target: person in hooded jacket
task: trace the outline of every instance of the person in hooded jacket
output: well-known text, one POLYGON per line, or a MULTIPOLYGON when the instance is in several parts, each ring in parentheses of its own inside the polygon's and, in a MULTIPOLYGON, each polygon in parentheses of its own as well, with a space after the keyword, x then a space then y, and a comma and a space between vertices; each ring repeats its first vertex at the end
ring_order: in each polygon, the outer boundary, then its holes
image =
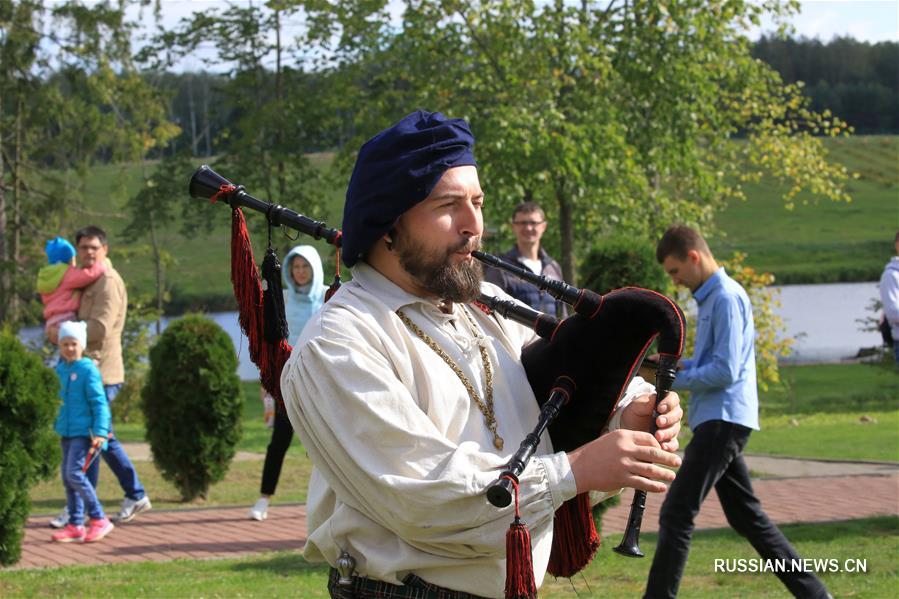
MULTIPOLYGON (((288 342, 292 345, 296 343, 306 323, 323 305, 326 288, 323 283, 323 270, 320 257, 315 248, 309 245, 299 245, 290 250, 283 262, 284 297, 285 311, 289 332, 288 342)), ((272 422, 272 436, 266 451, 260 493, 260 497, 250 511, 250 518, 261 521, 266 519, 269 502, 276 489, 284 459, 293 437, 293 428, 286 414, 274 408, 274 400, 263 390, 263 399, 267 414, 267 423, 272 422)))
POLYGON ((879 287, 885 322, 889 327, 893 341, 893 348, 897 366, 899 366, 899 230, 894 238, 896 254, 886 265, 881 277, 879 287))

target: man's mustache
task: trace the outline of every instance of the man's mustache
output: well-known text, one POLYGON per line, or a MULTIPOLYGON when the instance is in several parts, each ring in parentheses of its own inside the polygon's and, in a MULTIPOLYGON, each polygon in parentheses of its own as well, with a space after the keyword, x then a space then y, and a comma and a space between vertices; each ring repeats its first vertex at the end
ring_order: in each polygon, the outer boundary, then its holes
POLYGON ((471 252, 480 250, 481 246, 481 238, 479 237, 471 237, 461 241, 449 250, 448 255, 457 252, 471 252))

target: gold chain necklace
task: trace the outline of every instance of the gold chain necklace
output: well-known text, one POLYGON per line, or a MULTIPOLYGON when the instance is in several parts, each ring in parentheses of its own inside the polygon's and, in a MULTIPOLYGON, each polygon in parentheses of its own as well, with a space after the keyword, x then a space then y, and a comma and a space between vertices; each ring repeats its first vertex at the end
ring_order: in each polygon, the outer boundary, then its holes
MULTIPOLYGON (((493 443, 498 450, 502 450, 504 441, 497 431, 497 423, 494 410, 493 391, 493 375, 487 350, 483 344, 478 344, 485 372, 486 399, 482 400, 467 377, 461 369, 443 349, 428 335, 415 324, 408 317, 402 310, 398 309, 396 313, 404 324, 437 354, 455 373, 466 389, 471 399, 478 407, 485 418, 487 426, 493 435, 493 443)), ((460 308, 471 326, 476 329, 477 325, 464 308, 460 308)))

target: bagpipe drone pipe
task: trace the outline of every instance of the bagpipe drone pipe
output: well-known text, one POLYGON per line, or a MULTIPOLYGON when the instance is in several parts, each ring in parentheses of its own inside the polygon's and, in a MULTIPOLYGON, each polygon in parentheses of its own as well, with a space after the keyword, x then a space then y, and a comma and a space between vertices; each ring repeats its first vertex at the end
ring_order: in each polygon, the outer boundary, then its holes
POLYGON ((341 234, 338 230, 281 206, 260 200, 247 193, 243 186, 233 184, 205 164, 194 172, 189 182, 190 197, 209 199, 212 204, 220 200, 232 208, 231 262, 231 280, 238 306, 240 327, 248 339, 248 347, 251 360, 259 367, 261 386, 276 400, 277 408, 284 412, 283 399, 280 388, 280 375, 292 349, 287 342, 288 334, 281 291, 281 266, 274 251, 269 247, 261 268, 261 277, 256 268, 245 220, 241 208, 248 208, 265 214, 270 228, 282 225, 318 239, 323 239, 337 248, 337 269, 334 281, 325 296, 326 301, 340 286, 340 258, 341 234))

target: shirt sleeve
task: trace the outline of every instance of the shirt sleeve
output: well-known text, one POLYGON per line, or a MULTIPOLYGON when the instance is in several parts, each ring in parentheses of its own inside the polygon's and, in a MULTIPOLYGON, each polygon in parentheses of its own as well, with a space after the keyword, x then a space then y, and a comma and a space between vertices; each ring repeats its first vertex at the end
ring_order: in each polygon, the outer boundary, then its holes
POLYGON ((727 388, 736 380, 739 372, 739 365, 743 362, 739 355, 743 344, 743 324, 746 318, 742 311, 738 296, 722 294, 716 301, 711 317, 711 327, 714 335, 711 350, 711 359, 700 364, 687 362, 688 366, 677 375, 673 388, 678 389, 688 389, 697 391, 727 388))
POLYGON ((892 326, 899 325, 899 270, 888 269, 883 274, 880 284, 880 292, 883 309, 886 318, 892 326))
POLYGON ((72 290, 87 287, 96 281, 106 273, 106 266, 104 261, 99 261, 92 266, 87 268, 69 267, 61 280, 59 288, 72 290))
MULTIPOLYGON (((487 502, 485 491, 506 464, 502 457, 484 451, 474 442, 454 443, 441 434, 416 402, 387 359, 373 344, 347 338, 341 339, 318 337, 307 343, 287 366, 281 380, 290 420, 316 464, 339 500, 422 551, 448 557, 499 556, 505 555, 505 537, 515 505, 500 510, 487 502)), ((520 505, 523 519, 532 527, 548 526, 561 503, 574 496, 576 488, 566 453, 558 453, 534 457, 520 477, 520 505)))
POLYGON ((109 432, 111 417, 107 399, 103 385, 101 376, 98 370, 93 367, 90 375, 86 377, 87 383, 86 395, 92 418, 92 424, 91 431, 93 436, 102 437, 106 437, 109 432))

